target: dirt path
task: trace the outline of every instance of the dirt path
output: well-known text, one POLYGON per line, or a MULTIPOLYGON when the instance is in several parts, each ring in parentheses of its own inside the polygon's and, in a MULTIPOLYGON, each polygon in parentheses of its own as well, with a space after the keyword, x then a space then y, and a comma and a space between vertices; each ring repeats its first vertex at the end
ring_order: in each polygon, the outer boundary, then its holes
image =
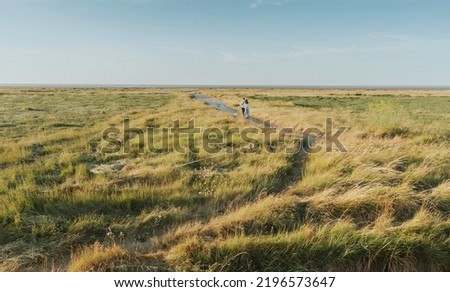
MULTIPOLYGON (((298 135, 299 138, 296 143, 296 149, 290 163, 290 166, 283 175, 283 179, 277 187, 269 191, 272 193, 281 192, 300 180, 303 175, 303 170, 310 148, 315 142, 315 137, 311 136, 303 137, 300 132, 298 135)), ((215 100, 208 96, 200 94, 192 94, 191 98, 201 101, 205 104, 234 116, 239 115, 238 111, 225 105, 219 101, 215 100)), ((267 128, 269 125, 262 120, 254 117, 244 119, 250 124, 263 128, 267 128)), ((270 124, 270 127, 277 128, 277 125, 270 124)))

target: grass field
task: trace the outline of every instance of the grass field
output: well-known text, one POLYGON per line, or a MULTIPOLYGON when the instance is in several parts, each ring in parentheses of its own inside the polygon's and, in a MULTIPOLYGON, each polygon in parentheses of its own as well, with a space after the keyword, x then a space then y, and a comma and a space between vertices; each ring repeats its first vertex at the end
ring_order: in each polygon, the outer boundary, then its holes
MULTIPOLYGON (((450 271, 450 90, 238 89, 75 88, 35 89, 0 88, 0 271, 450 271), (214 154, 203 150, 201 137, 194 142, 199 151, 180 153, 171 145, 150 152, 137 135, 131 139, 130 152, 104 153, 101 148, 108 146, 102 138, 103 130, 113 126, 121 129, 124 118, 129 118, 131 127, 161 129, 172 126, 175 119, 185 126, 192 118, 200 129, 215 127, 225 131, 235 127, 242 129, 252 126, 243 119, 211 108, 199 101, 189 98, 191 92, 203 93, 233 108, 244 96, 250 100, 251 115, 263 120, 269 119, 279 127, 293 127, 298 134, 310 127, 324 129, 326 118, 333 118, 334 131, 341 126, 348 127, 339 139, 348 151, 321 151, 299 159, 295 153, 246 149, 227 153, 227 149, 248 146, 239 136, 229 144, 216 146, 221 150, 214 154)), ((161 146, 163 134, 156 130, 155 145, 161 146)), ((327 139, 318 136, 314 146, 324 146, 327 139)), ((253 138, 264 144, 264 136, 256 133, 253 138)), ((285 144, 276 140, 272 143, 282 150, 285 144)))

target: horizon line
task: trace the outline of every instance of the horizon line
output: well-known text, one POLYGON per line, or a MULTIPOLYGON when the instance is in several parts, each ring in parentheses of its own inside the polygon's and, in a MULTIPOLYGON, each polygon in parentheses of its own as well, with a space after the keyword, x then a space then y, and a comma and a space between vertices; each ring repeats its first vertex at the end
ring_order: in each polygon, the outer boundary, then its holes
POLYGON ((103 83, 0 83, 0 88, 70 88, 138 88, 282 88, 289 89, 287 88, 310 89, 450 89, 450 85, 276 85, 234 84, 151 84, 103 83))

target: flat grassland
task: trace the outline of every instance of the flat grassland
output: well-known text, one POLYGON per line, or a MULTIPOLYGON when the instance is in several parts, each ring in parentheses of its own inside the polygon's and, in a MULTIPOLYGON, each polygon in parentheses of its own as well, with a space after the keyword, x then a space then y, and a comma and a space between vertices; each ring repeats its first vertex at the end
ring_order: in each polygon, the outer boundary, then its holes
MULTIPOLYGON (((286 89, 93 88, 0 88, 0 271, 450 271, 450 91, 438 90, 286 89), (268 146, 282 151, 248 148, 246 141, 240 137, 218 146, 217 154, 203 150, 201 135, 195 142, 199 151, 180 153, 171 145, 151 151, 136 134, 127 152, 105 153, 99 150, 110 145, 102 139, 102 130, 114 126, 121 130, 124 118, 129 118, 131 127, 159 129, 172 126, 177 119, 183 128, 193 118, 200 129, 215 127, 225 131, 234 127, 244 129, 250 126, 240 115, 236 117, 209 107, 200 101, 189 98, 191 92, 199 92, 233 107, 244 97, 250 100, 251 115, 263 120, 269 119, 279 127, 292 127, 298 133, 313 127, 324 130, 326 118, 333 118, 334 132, 341 126, 349 127, 338 139, 349 152, 323 150, 298 160, 298 155, 283 150, 286 141, 275 140, 268 146)), ((326 146, 326 136, 315 139, 315 146, 326 146)), ((267 142, 260 132, 253 137, 262 145, 267 142)), ((162 134, 156 130, 155 145, 162 144, 162 134)))

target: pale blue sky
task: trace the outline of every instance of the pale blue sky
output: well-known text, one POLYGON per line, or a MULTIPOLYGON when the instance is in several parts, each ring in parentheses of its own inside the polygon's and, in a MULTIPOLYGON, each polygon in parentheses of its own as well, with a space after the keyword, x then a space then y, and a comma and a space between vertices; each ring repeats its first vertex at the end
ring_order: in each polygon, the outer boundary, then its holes
POLYGON ((354 85, 450 86, 450 1, 436 0, 169 0, 0 0, 0 84, 22 83, 51 84, 120 84, 213 85, 354 85))

